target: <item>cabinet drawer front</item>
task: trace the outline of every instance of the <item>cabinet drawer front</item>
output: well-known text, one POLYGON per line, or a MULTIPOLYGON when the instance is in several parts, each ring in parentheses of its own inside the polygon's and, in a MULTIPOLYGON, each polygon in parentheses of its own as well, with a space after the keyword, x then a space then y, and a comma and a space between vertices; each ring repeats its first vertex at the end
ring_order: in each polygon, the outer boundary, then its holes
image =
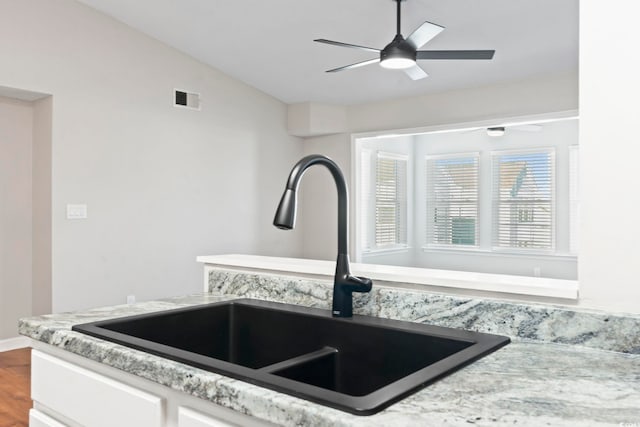
POLYGON ((41 352, 34 349, 32 353, 32 399, 82 425, 94 427, 161 427, 163 420, 163 408, 162 399, 122 383, 41 352))
POLYGON ((29 413, 29 427, 66 427, 65 425, 42 413, 35 409, 31 409, 29 413))
POLYGON ((178 423, 179 427, 237 427, 233 424, 230 424, 224 421, 219 420, 184 407, 179 407, 179 421, 178 423))

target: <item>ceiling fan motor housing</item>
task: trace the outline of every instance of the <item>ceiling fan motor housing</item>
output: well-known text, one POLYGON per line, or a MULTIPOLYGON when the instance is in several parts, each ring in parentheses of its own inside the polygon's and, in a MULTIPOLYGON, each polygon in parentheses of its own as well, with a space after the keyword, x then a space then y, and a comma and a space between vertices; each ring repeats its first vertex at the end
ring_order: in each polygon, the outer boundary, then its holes
POLYGON ((380 61, 383 62, 388 59, 402 58, 410 60, 414 62, 416 61, 416 49, 400 35, 396 35, 392 42, 387 45, 380 53, 380 61))

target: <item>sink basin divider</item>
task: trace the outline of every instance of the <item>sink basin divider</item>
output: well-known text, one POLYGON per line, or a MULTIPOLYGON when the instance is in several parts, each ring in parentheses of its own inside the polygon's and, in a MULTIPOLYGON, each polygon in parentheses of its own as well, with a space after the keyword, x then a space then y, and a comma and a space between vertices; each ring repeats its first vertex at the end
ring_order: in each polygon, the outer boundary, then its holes
POLYGON ((290 359, 260 368, 258 371, 268 373, 274 373, 291 367, 300 365, 338 353, 336 348, 325 346, 319 350, 301 355, 290 359))

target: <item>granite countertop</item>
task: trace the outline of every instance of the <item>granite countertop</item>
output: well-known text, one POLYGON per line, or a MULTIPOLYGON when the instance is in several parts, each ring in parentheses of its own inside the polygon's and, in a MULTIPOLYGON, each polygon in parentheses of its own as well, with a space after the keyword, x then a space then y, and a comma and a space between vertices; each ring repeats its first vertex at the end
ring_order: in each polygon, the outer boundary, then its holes
MULTIPOLYGON (((373 416, 357 416, 243 382, 71 331, 71 326, 76 324, 237 298, 229 293, 225 294, 213 290, 209 293, 164 300, 22 319, 20 323, 21 334, 171 388, 278 425, 291 426, 436 426, 452 425, 465 426, 470 424, 490 426, 518 425, 533 426, 640 426, 640 354, 631 354, 581 346, 539 341, 513 336, 511 344, 414 394, 373 416)), ((314 296, 311 291, 305 296, 324 298, 322 291, 314 296)), ((241 297, 251 297, 250 292, 241 292, 241 297)))

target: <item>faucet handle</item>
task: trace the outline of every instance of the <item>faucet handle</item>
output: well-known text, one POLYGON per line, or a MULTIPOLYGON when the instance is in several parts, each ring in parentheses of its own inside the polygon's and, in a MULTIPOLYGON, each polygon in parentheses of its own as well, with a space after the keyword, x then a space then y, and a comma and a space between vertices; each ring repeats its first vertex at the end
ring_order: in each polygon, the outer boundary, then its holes
POLYGON ((352 292, 370 292, 372 288, 372 280, 368 278, 350 275, 347 278, 349 283, 349 287, 352 292))

